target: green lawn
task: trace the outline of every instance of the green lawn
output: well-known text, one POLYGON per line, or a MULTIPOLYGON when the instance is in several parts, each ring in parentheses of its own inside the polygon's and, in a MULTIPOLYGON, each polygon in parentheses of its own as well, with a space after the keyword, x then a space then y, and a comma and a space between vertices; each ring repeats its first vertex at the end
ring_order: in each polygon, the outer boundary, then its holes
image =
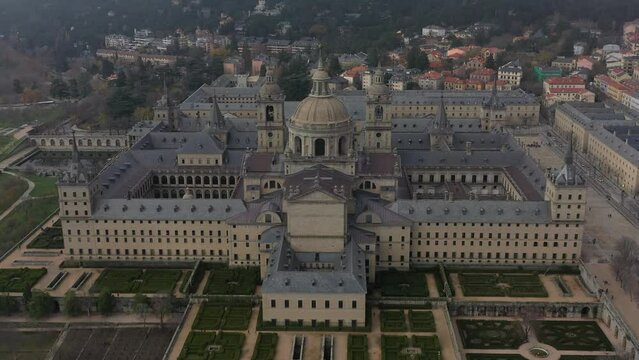
POLYGON ((378 279, 377 284, 381 291, 381 296, 414 297, 426 297, 429 295, 426 280, 426 274, 419 272, 410 272, 386 271, 378 274, 378 279))
POLYGON ((466 354, 466 360, 525 360, 525 358, 518 354, 485 354, 481 353, 479 354, 475 354, 469 353, 471 354, 466 354))
POLYGON ((31 242, 26 247, 36 249, 63 249, 64 245, 62 229, 58 222, 54 226, 46 229, 31 242))
POLYGON ((225 310, 225 305, 215 304, 211 302, 207 302, 202 304, 192 327, 193 329, 202 330, 217 330, 221 325, 225 310))
POLYGON ((22 292, 27 288, 31 288, 47 273, 47 269, 34 269, 22 268, 20 269, 0 269, 0 292, 22 292))
POLYGON ((107 289, 114 293, 157 293, 172 292, 177 282, 182 274, 182 270, 172 269, 105 269, 100 275, 92 287, 90 291, 94 293, 98 293, 103 289, 107 289))
POLYGON ((3 194, 0 197, 0 213, 4 212, 7 209, 20 198, 20 197, 28 188, 28 184, 23 180, 16 176, 11 175, 7 174, 0 174, 0 194, 3 194))
POLYGON ((15 359, 28 360, 45 359, 49 351, 54 344, 59 335, 59 331, 28 331, 6 330, 0 330, 0 336, 3 340, 0 343, 0 359, 15 359))
POLYGON ((252 360, 273 360, 275 357, 275 351, 277 346, 278 338, 277 333, 259 333, 252 357, 252 360))
POLYGON ((259 269, 252 267, 250 268, 223 268, 211 270, 204 291, 205 294, 227 295, 253 295, 259 279, 259 269))
POLYGON ((242 349, 245 339, 245 335, 241 333, 237 333, 221 332, 218 334, 206 332, 191 332, 188 336, 179 358, 179 360, 240 360, 242 349))
POLYGON ((358 335, 348 334, 347 360, 369 360, 368 347, 368 340, 367 335, 358 335))
POLYGON ((382 335, 381 343, 382 355, 382 360, 441 360, 441 348, 437 336, 414 336, 409 339, 407 336, 396 336, 382 335), (402 353, 402 350, 409 347, 416 347, 421 349, 421 354, 408 354, 402 353))
POLYGON ((404 310, 381 310, 381 332, 403 332, 407 330, 406 326, 404 310))
POLYGON ((33 174, 21 173, 20 175, 25 177, 34 183, 35 187, 30 194, 31 197, 36 197, 57 196, 57 178, 54 176, 40 176, 33 174))
POLYGON ((597 323, 593 321, 539 321, 534 323, 534 330, 537 337, 540 342, 548 344, 559 350, 598 351, 613 351, 614 349, 609 341, 597 323))
POLYGON ((58 198, 50 197, 48 198, 32 199, 24 202, 19 205, 5 218, 0 223, 0 234, 4 234, 0 239, 0 253, 4 253, 12 247, 32 230, 48 217, 58 206, 58 198))
POLYGON ((539 277, 537 274, 517 273, 459 273, 458 275, 461 287, 465 296, 494 296, 499 297, 503 296, 518 297, 548 297, 547 292, 539 277))
POLYGON ((202 330, 216 330, 220 329, 225 330, 247 330, 248 328, 252 312, 252 308, 248 305, 225 305, 208 302, 202 305, 193 325, 193 329, 202 330))
POLYGON ((432 312, 430 311, 411 310, 409 312, 409 319, 410 327, 412 332, 436 332, 435 320, 432 312))
POLYGON ((464 348, 469 349, 516 349, 525 342, 525 335, 520 322, 516 321, 471 320, 457 320, 457 324, 464 348))

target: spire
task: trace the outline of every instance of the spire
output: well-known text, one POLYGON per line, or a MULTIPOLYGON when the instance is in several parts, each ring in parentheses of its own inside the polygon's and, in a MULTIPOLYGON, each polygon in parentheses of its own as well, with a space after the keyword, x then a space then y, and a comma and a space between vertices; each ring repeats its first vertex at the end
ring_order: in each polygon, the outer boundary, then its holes
POLYGON ((175 123, 174 112, 173 105, 170 98, 168 88, 166 82, 166 74, 164 74, 163 79, 163 86, 164 94, 166 101, 166 105, 168 114, 167 116, 168 126, 170 131, 175 131, 177 127, 175 123))
POLYGON ((210 125, 211 129, 215 128, 220 129, 225 128, 225 120, 223 115, 219 107, 216 94, 214 92, 213 97, 213 106, 211 110, 210 125))
POLYGON ((568 147, 566 153, 564 157, 564 164, 555 178, 555 183, 561 185, 580 185, 584 184, 584 180, 577 172, 573 162, 573 136, 571 132, 568 147))
POLYGON ((324 64, 322 54, 322 46, 319 46, 318 52, 319 54, 318 66, 317 69, 320 70, 318 69, 324 70, 324 64))
POLYGON ((572 155, 573 149, 573 135, 571 131, 568 147, 568 148, 564 157, 564 161, 565 165, 570 166, 574 165, 573 164, 573 153, 572 155))
POLYGON ((72 130, 72 139, 73 143, 72 154, 72 162, 76 164, 79 164, 80 162, 79 155, 79 151, 77 145, 75 134, 75 130, 72 130))
POLYGON ((328 82, 330 78, 324 67, 322 56, 321 48, 320 46, 319 53, 319 59, 317 68, 313 73, 312 79, 313 85, 311 91, 310 96, 317 97, 323 97, 332 96, 328 87, 328 82))
POLYGON ((440 97, 439 111, 438 112, 435 121, 435 127, 441 129, 447 129, 450 127, 446 112, 444 100, 444 95, 442 90, 440 97))

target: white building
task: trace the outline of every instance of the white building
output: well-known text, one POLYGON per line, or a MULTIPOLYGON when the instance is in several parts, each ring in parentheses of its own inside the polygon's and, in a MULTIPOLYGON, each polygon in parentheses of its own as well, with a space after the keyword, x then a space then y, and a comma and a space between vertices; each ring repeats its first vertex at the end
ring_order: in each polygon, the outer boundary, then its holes
POLYGON ((442 37, 446 36, 447 32, 448 31, 444 28, 440 26, 435 25, 431 25, 422 28, 422 36, 437 37, 442 37))

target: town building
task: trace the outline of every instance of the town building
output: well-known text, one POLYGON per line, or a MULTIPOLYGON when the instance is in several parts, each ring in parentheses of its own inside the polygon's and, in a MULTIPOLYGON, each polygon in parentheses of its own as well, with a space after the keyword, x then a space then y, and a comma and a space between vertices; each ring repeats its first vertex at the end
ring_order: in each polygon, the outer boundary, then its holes
POLYGON ((592 92, 586 89, 586 84, 584 79, 578 76, 569 76, 567 77, 553 77, 545 79, 543 83, 544 94, 543 101, 546 106, 551 106, 559 102, 584 102, 595 103, 595 94, 592 92))
POLYGON ((498 68, 498 80, 504 81, 508 84, 513 88, 520 87, 521 81, 523 74, 523 70, 518 60, 514 60, 498 68))
POLYGON ((552 77, 560 77, 564 74, 563 73, 562 69, 557 67, 551 67, 537 66, 533 70, 538 81, 543 81, 547 78, 552 77))
POLYGON ((568 73, 576 69, 577 67, 577 60, 574 58, 559 56, 552 61, 551 66, 557 68, 561 69, 564 73, 568 73))
POLYGON ((422 36, 431 37, 442 37, 446 36, 447 32, 448 31, 444 28, 440 26, 435 25, 431 25, 422 28, 422 36))

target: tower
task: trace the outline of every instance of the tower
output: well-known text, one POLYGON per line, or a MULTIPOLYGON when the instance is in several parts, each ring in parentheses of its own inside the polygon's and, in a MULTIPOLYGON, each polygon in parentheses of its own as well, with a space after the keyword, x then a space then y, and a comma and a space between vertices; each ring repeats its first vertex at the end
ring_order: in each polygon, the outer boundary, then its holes
POLYGON ((441 93, 439 108, 432 128, 429 135, 432 149, 443 150, 449 149, 453 144, 453 130, 449 122, 447 117, 443 94, 441 93))
POLYGON ((390 153, 392 149, 391 135, 392 131, 391 114, 391 107, 392 99, 390 89, 385 85, 384 78, 384 71, 379 64, 373 76, 372 83, 367 92, 366 116, 365 129, 365 140, 363 146, 364 150, 368 152, 381 152, 390 153))
POLYGON ((283 152, 286 140, 285 133, 286 129, 284 119, 284 103, 285 97, 279 86, 274 79, 273 68, 269 66, 266 72, 266 82, 261 88, 258 94, 257 101, 257 120, 258 152, 283 152))
POLYGON ((488 101, 484 105, 484 117, 482 120, 482 127, 486 130, 495 128, 499 129, 503 128, 503 124, 507 121, 507 115, 506 108, 503 102, 500 101, 497 90, 497 77, 495 77, 491 94, 491 96, 488 101))
POLYGON ((573 163, 572 146, 572 133, 568 148, 564 158, 564 166, 557 172, 548 172, 547 177, 545 193, 545 199, 551 203, 551 212, 553 221, 566 222, 583 222, 585 213, 586 201, 586 191, 585 182, 583 178, 577 171, 573 163))

